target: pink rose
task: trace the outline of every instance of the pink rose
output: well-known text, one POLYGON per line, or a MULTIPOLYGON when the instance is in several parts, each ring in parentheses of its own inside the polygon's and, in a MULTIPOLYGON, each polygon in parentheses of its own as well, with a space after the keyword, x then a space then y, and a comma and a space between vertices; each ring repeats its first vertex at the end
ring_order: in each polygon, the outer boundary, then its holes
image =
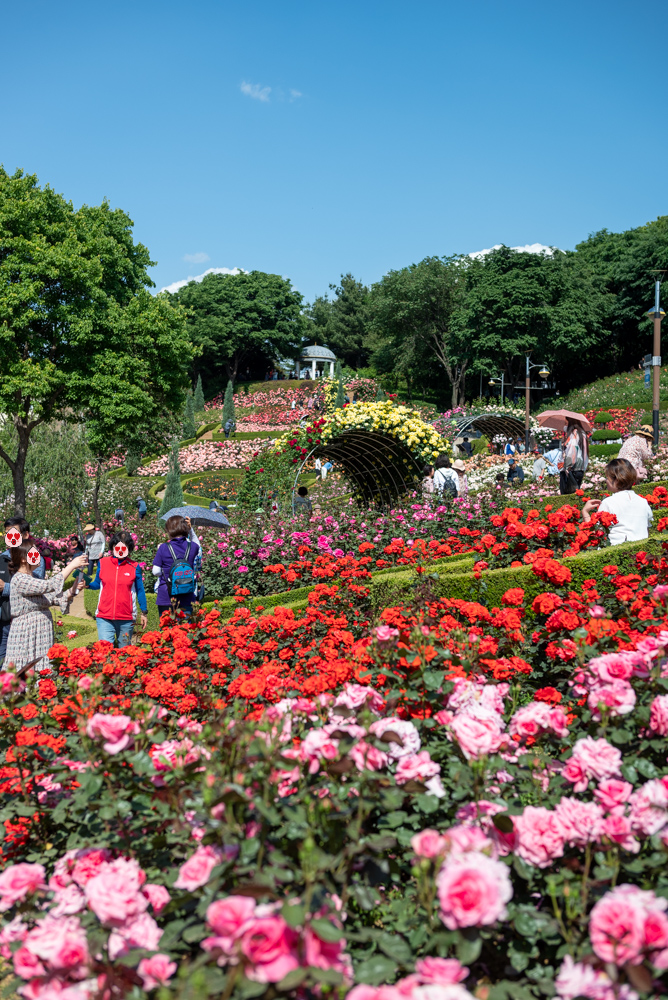
POLYGON ((412 780, 423 782, 440 774, 440 765, 432 761, 428 751, 421 751, 420 753, 406 757, 401 758, 398 763, 395 775, 395 780, 398 785, 402 785, 412 780))
POLYGON ((441 855, 445 854, 448 849, 448 839, 432 829, 426 829, 415 835, 411 839, 411 845, 416 855, 423 858, 434 859, 441 855))
POLYGON ((450 724, 450 728, 467 760, 476 760, 499 750, 506 742, 506 737, 501 728, 498 716, 491 712, 480 710, 477 715, 462 714, 456 715, 450 724))
POLYGON ((229 939, 230 943, 228 951, 231 947, 231 942, 241 935, 255 915, 255 901, 250 897, 232 895, 223 899, 214 901, 207 909, 206 918, 208 924, 220 938, 229 939))
POLYGON ((420 737, 414 723, 394 717, 386 717, 373 722, 369 728, 371 732, 386 745, 386 753, 390 758, 397 759, 419 752, 421 748, 420 737))
POLYGON ((626 963, 637 964, 642 960, 641 954, 643 943, 644 909, 640 892, 635 886, 620 886, 605 894, 596 904, 590 913, 589 928, 590 938, 594 952, 603 961, 622 965, 626 963))
POLYGON ((658 832, 668 821, 668 790, 662 779, 651 779, 633 793, 629 800, 631 808, 630 817, 633 829, 646 836, 651 836, 658 832))
POLYGON ((383 698, 373 688, 357 684, 347 683, 344 687, 343 691, 336 697, 332 711, 336 715, 336 708, 344 708, 350 711, 355 711, 363 706, 365 706, 377 714, 382 710, 384 703, 383 698))
POLYGON ((628 680, 633 675, 635 666, 638 659, 638 654, 621 652, 608 654, 592 659, 587 665, 588 670, 602 682, 613 682, 617 680, 628 680))
POLYGON ((157 950, 163 931, 149 914, 145 912, 112 931, 109 937, 108 947, 110 958, 113 960, 135 948, 153 951, 157 950))
POLYGON ((164 886, 156 884, 145 884, 142 889, 143 894, 146 896, 155 913, 159 914, 170 901, 171 897, 168 891, 164 886))
POLYGON ((601 781, 598 787, 594 792, 594 796, 604 809, 609 810, 620 808, 629 798, 634 787, 628 782, 623 781, 619 779, 606 779, 601 781))
POLYGON ((319 937, 312 927, 307 926, 304 931, 304 962, 309 966, 324 969, 334 969, 352 978, 352 967, 349 956, 345 953, 346 941, 342 938, 334 942, 326 941, 319 937))
POLYGON ((573 784, 575 792, 582 792, 586 790, 588 786, 588 776, 581 762, 576 757, 571 756, 563 768, 561 774, 563 779, 573 784))
POLYGON ((23 863, 7 866, 0 875, 0 911, 6 911, 17 902, 24 900, 26 896, 46 887, 44 866, 38 864, 23 863))
POLYGON ((450 985, 463 981, 467 976, 469 972, 468 968, 462 966, 457 959, 446 959, 435 957, 428 957, 416 961, 415 966, 416 973, 424 984, 431 983, 435 984, 450 985))
POLYGON ((555 983, 558 997, 562 1000, 574 1000, 581 997, 601 998, 601 1000, 611 1000, 614 996, 614 984, 604 971, 588 964, 574 962, 570 955, 565 955, 555 983))
POLYGON ((599 780, 605 778, 619 776, 622 759, 621 752, 603 738, 597 739, 586 737, 577 741, 573 748, 572 756, 576 758, 587 777, 599 780))
POLYGON ((136 866, 136 872, 128 863, 122 867, 115 863, 107 866, 98 874, 89 879, 85 885, 84 891, 88 905, 102 923, 118 925, 134 918, 145 911, 148 905, 148 901, 141 891, 140 869, 136 866))
POLYGON ((25 690, 26 685, 15 673, 4 671, 0 671, 0 695, 7 696, 13 692, 20 693, 25 690))
POLYGON ((48 916, 37 921, 36 925, 25 938, 24 945, 30 952, 49 965, 52 970, 67 970, 72 974, 85 975, 89 957, 86 935, 77 917, 65 917, 55 918, 48 916))
POLYGON ((531 702, 514 713, 509 724, 509 733, 523 738, 540 736, 543 732, 550 732, 561 738, 568 735, 567 718, 562 708, 552 708, 544 702, 531 702))
POLYGON ((159 953, 149 958, 143 959, 139 962, 138 968, 138 972, 143 982, 144 989, 148 991, 160 985, 166 985, 167 981, 173 976, 177 968, 177 963, 169 960, 169 956, 159 953))
POLYGON ((28 980, 34 977, 42 976, 46 974, 46 969, 37 956, 25 946, 21 946, 14 952, 12 956, 14 971, 17 976, 28 980))
POLYGON ((558 857, 563 856, 564 840, 557 814, 543 807, 526 806, 522 815, 512 817, 517 837, 516 853, 525 861, 540 868, 548 867, 558 857))
POLYGON ((184 889, 191 892, 206 884, 214 868, 222 862, 224 855, 220 849, 212 845, 198 846, 194 853, 180 868, 178 877, 174 884, 176 889, 184 889))
POLYGON ((388 755, 376 747, 363 740, 361 740, 350 748, 348 755, 359 771, 369 770, 370 771, 377 771, 383 768, 387 765, 389 760, 388 755))
POLYGON ((658 695, 652 702, 650 712, 650 719, 649 726, 651 730, 661 736, 668 736, 668 695, 658 695))
POLYGON ((106 752, 110 754, 118 753, 127 747, 136 728, 131 718, 124 715, 115 715, 96 713, 88 721, 86 728, 87 735, 91 738, 101 738, 105 740, 103 747, 106 752))
POLYGON ((623 849, 631 853, 636 853, 640 850, 640 845, 637 839, 633 836, 631 824, 630 820, 625 816, 617 814, 606 817, 603 825, 602 834, 610 841, 618 845, 623 849))
POLYGON ((248 978, 258 982, 278 982, 289 972, 298 967, 300 963, 297 952, 298 936, 279 915, 252 919, 241 937, 241 951, 250 964, 245 970, 248 978))
POLYGON ((591 689, 588 699, 588 706, 592 712, 593 718, 598 722, 601 717, 601 709, 607 709, 610 717, 615 717, 627 714, 633 711, 636 703, 636 697, 634 689, 628 681, 617 680, 611 683, 596 685, 591 689))
POLYGON ((508 869, 504 863, 477 852, 471 852, 467 854, 453 856, 443 865, 437 877, 437 887, 442 921, 451 930, 463 927, 490 925, 506 916, 505 904, 512 898, 512 889, 508 869))
POLYGON ((377 640, 383 642, 390 641, 390 640, 399 636, 399 630, 386 625, 382 625, 375 628, 377 640))
POLYGON ((597 803, 586 802, 573 798, 563 797, 556 807, 555 812, 561 831, 564 840, 572 846, 584 846, 588 843, 596 841, 600 836, 603 825, 603 811, 597 803))

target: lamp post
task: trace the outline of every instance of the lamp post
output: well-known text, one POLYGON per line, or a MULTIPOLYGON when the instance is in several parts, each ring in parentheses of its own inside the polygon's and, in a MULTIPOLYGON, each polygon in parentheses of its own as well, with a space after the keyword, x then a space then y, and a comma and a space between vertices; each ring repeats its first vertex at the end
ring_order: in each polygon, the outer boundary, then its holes
POLYGON ((653 441, 655 449, 658 449, 659 433, 660 389, 661 349, 661 322, 665 314, 660 305, 660 287, 661 279, 665 271, 658 271, 653 272, 661 276, 655 280, 655 297, 654 308, 646 313, 653 319, 653 353, 652 357, 653 377, 653 441))
POLYGON ((530 441, 530 377, 531 369, 536 368, 540 368, 539 375, 544 378, 548 377, 550 373, 545 365, 533 364, 530 361, 530 354, 526 353, 525 384, 525 453, 529 453, 530 441))
POLYGON ((494 377, 490 379, 488 384, 491 386, 497 386, 500 382, 501 390, 501 403, 503 403, 504 393, 504 385, 505 373, 502 373, 500 380, 494 377))

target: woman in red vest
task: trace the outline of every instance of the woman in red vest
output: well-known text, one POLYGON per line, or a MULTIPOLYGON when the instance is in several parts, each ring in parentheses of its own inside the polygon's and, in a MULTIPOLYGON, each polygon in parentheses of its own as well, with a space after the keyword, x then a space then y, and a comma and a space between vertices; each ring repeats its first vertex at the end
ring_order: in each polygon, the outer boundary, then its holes
POLYGON ((119 649, 132 643, 132 635, 137 615, 137 604, 141 611, 141 629, 145 630, 147 626, 147 605, 140 564, 130 561, 130 556, 134 549, 134 542, 130 533, 121 530, 112 537, 109 547, 110 554, 99 561, 95 578, 85 577, 88 586, 94 590, 100 590, 96 619, 98 638, 112 643, 117 640, 119 649))

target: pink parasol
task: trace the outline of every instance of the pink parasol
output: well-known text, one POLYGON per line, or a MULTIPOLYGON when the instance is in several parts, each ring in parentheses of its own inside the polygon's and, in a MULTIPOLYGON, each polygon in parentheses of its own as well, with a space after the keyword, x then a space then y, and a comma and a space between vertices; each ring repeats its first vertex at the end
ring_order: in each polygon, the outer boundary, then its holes
POLYGON ((537 415, 536 419, 540 426, 557 430, 564 430, 569 422, 578 423, 586 433, 592 432, 592 426, 589 421, 583 414, 562 409, 560 410, 546 411, 537 415))

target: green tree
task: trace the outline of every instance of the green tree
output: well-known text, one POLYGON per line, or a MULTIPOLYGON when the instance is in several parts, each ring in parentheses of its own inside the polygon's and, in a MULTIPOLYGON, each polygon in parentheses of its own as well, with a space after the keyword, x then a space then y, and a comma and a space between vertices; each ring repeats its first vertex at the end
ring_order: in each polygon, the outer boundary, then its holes
POLYGON ((25 467, 32 434, 40 424, 58 419, 82 421, 96 425, 91 443, 95 455, 109 454, 114 442, 130 440, 141 423, 161 409, 171 412, 180 410, 192 353, 182 312, 174 308, 166 296, 151 296, 147 269, 152 263, 145 247, 132 239, 132 221, 125 213, 106 204, 77 209, 47 186, 40 189, 36 176, 10 175, 0 167, 0 368, 0 410, 12 420, 18 440, 12 454, 0 446, 0 457, 12 472, 16 513, 25 514, 25 467))
POLYGON ((159 514, 161 515, 173 508, 182 506, 184 503, 184 499, 180 476, 179 451, 179 443, 178 439, 174 439, 171 447, 169 461, 169 469, 166 476, 165 491, 160 507, 159 514))
POLYGON ((182 436, 184 440, 196 437, 197 431, 197 427, 195 419, 195 407, 193 394, 189 391, 186 397, 186 401, 184 411, 182 427, 182 436))
POLYGON ((194 396, 195 413, 203 413, 205 406, 205 402, 204 398, 201 373, 199 374, 197 380, 194 396))
POLYGON ((335 378, 337 381, 337 391, 334 405, 335 409, 343 409, 346 399, 341 364, 338 360, 335 367, 335 378))
POLYGON ((421 372, 437 363, 452 386, 452 406, 456 405, 464 388, 466 372, 471 360, 468 342, 455 318, 465 293, 466 276, 459 264, 460 258, 428 257, 419 263, 387 274, 373 288, 368 302, 373 325, 368 344, 372 350, 372 363, 379 372, 400 372, 406 378, 410 394, 412 384, 421 380, 421 372))
POLYGON ((200 282, 189 282, 172 297, 188 310, 188 326, 193 342, 201 351, 197 364, 208 385, 219 385, 224 375, 236 382, 239 369, 249 361, 276 364, 284 357, 296 357, 306 332, 307 319, 302 313, 302 295, 291 287, 290 281, 280 276, 257 271, 235 275, 209 274, 200 282))
POLYGON ((235 421, 235 416, 234 393, 233 382, 231 378, 228 382, 226 389, 223 403, 222 418, 222 422, 223 426, 228 420, 235 421))
POLYGON ((530 353, 535 361, 548 364, 553 377, 561 381, 570 379, 574 370, 580 378, 588 363, 598 364, 601 351, 605 349, 605 331, 602 320, 605 309, 605 298, 602 291, 581 266, 573 253, 532 254, 513 250, 504 246, 480 258, 465 260, 460 266, 466 274, 466 291, 463 301, 454 318, 460 339, 468 343, 472 360, 471 371, 491 375, 505 373, 510 395, 515 390, 511 387, 523 386, 526 354, 530 353))
POLYGON ((335 294, 331 300, 327 295, 318 297, 310 307, 308 312, 315 325, 315 334, 319 341, 327 344, 346 365, 356 370, 366 365, 369 354, 367 340, 370 330, 369 299, 369 289, 349 273, 341 276, 340 286, 330 284, 329 288, 335 294))

